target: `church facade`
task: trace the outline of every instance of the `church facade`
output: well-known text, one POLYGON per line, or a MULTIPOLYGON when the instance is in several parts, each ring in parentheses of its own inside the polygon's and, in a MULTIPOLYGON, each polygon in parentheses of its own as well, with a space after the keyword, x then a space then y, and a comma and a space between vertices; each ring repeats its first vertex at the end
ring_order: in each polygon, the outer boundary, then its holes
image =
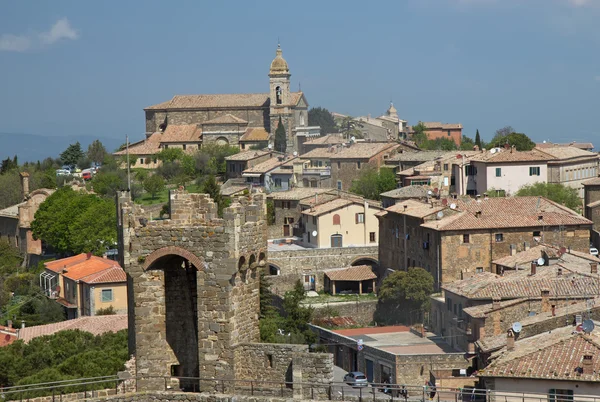
POLYGON ((319 130, 311 130, 308 126, 308 102, 302 92, 290 92, 290 71, 287 63, 283 57, 281 48, 278 44, 276 56, 271 63, 269 74, 269 93, 238 94, 175 95, 171 100, 145 108, 146 128, 146 138, 157 137, 152 140, 159 142, 161 148, 169 147, 160 137, 172 126, 193 126, 199 130, 200 135, 195 138, 197 145, 187 148, 184 142, 178 143, 169 137, 171 147, 176 146, 186 149, 197 149, 200 144, 216 143, 243 147, 254 143, 265 145, 273 140, 280 119, 286 131, 286 143, 288 152, 296 151, 307 136, 319 136, 319 130))

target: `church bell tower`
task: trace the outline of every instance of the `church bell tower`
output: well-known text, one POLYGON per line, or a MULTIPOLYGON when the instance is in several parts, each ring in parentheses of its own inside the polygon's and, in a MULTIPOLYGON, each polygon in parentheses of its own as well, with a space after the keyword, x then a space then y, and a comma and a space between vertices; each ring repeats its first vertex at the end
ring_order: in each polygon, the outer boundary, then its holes
POLYGON ((292 102, 290 90, 290 75, 288 64, 282 56, 282 51, 279 43, 276 52, 276 56, 271 63, 269 75, 270 91, 270 131, 272 138, 277 128, 280 116, 286 130, 287 144, 288 151, 293 148, 294 140, 292 137, 292 126, 293 122, 292 115, 292 102))

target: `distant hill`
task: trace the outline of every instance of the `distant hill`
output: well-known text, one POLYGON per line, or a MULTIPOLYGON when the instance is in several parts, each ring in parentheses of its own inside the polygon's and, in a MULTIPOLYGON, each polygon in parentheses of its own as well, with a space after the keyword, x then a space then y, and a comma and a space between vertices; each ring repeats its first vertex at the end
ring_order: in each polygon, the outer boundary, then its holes
POLYGON ((69 145, 79 141, 85 152, 90 143, 97 139, 101 141, 108 152, 113 152, 126 140, 104 137, 82 136, 44 136, 32 134, 12 133, 0 133, 0 160, 17 155, 19 163, 30 162, 41 161, 48 157, 57 158, 69 145))

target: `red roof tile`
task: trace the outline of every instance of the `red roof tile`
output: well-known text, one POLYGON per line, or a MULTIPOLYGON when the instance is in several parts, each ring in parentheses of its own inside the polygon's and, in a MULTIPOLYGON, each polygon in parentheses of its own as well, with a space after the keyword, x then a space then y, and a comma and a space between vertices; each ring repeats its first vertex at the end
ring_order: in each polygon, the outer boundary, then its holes
POLYGON ((341 269, 331 270, 325 271, 324 273, 330 280, 337 281, 361 281, 373 279, 376 279, 377 277, 372 271, 371 267, 366 265, 362 265, 360 266, 355 266, 341 269))
POLYGON ((46 335, 50 335, 63 330, 72 330, 77 329, 91 333, 95 335, 99 335, 108 332, 117 332, 128 327, 128 319, 127 315, 106 315, 104 316, 96 316, 84 317, 51 324, 37 326, 27 327, 19 330, 19 338, 27 342, 34 338, 46 335))
MULTIPOLYGON (((93 255, 88 258, 86 252, 78 255, 54 261, 48 262, 44 264, 46 268, 63 276, 73 280, 80 280, 91 275, 105 272, 114 268, 122 269, 118 263, 118 262, 93 255)), ((116 277, 115 274, 111 274, 111 277, 116 277)))

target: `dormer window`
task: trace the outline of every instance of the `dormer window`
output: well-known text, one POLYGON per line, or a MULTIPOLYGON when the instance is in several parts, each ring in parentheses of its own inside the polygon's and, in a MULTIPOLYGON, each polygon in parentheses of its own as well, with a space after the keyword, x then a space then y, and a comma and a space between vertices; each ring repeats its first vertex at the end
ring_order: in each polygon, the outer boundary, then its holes
POLYGON ((281 103, 282 105, 282 91, 280 86, 277 86, 275 90, 276 94, 276 104, 280 105, 281 103))

